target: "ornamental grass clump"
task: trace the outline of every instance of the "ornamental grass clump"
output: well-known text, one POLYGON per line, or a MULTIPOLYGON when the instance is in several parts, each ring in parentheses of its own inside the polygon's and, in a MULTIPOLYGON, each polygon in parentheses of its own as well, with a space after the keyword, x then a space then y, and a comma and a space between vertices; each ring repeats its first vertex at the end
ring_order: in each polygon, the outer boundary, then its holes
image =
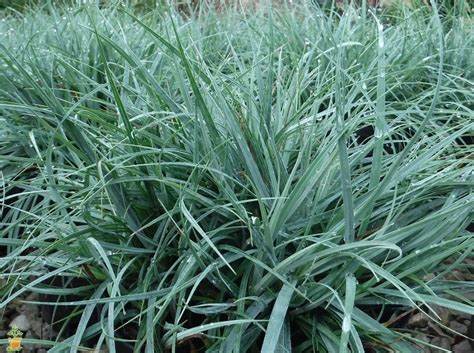
MULTIPOLYGON (((418 352, 423 344, 395 321, 410 309, 424 313, 443 329, 438 307, 473 315, 473 283, 447 277, 453 270, 472 271, 464 260, 472 258, 473 234, 468 228, 473 216, 473 29, 463 6, 441 17, 437 7, 413 9, 403 7, 387 15, 349 7, 342 12, 323 10, 309 3, 261 7, 249 11, 201 9, 182 13, 170 9, 140 13, 128 7, 80 5, 68 9, 47 7, 21 15, 7 13, 0 23, 0 161, 2 190, 0 309, 33 293, 26 303, 48 308, 56 337, 35 339, 55 353, 107 347, 109 352, 373 352, 418 352)), ((33 341, 24 337, 23 346, 33 341)))

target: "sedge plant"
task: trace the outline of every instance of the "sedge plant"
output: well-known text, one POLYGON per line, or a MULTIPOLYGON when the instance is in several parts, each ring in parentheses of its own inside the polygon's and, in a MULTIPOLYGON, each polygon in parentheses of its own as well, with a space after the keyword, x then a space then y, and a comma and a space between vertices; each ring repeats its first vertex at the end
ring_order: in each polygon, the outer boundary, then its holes
POLYGON ((109 352, 259 352, 416 352, 425 345, 392 319, 410 310, 419 311, 444 328, 438 307, 473 315, 473 282, 450 279, 453 270, 468 271, 474 242, 469 226, 473 215, 473 24, 464 7, 454 8, 447 21, 433 2, 430 8, 400 7, 389 15, 356 7, 323 11, 314 3, 257 6, 253 9, 201 7, 182 12, 168 8, 140 13, 127 6, 78 4, 68 8, 47 6, 20 14, 6 12, 0 23, 0 153, 1 208, 0 311, 18 300, 49 308, 56 337, 24 338, 22 344, 42 344, 54 353, 106 347, 109 352))

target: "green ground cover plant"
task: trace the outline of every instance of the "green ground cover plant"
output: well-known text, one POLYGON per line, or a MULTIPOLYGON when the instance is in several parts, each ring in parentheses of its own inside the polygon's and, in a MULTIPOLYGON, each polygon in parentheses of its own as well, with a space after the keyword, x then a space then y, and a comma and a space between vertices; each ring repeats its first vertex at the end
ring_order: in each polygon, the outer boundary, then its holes
POLYGON ((139 13, 128 7, 81 5, 6 14, 0 21, 0 157, 1 207, 0 310, 29 293, 39 294, 38 304, 50 307, 58 338, 22 341, 43 343, 52 352, 76 352, 105 345, 109 352, 359 352, 418 352, 423 344, 390 320, 411 308, 423 312, 441 325, 436 307, 473 314, 473 282, 445 279, 455 269, 470 270, 463 260, 472 256, 473 177, 473 25, 465 2, 461 1, 444 13, 434 4, 420 8, 396 7, 385 14, 358 7, 323 11, 313 3, 258 7, 251 10, 205 8, 183 12, 168 9, 139 13))

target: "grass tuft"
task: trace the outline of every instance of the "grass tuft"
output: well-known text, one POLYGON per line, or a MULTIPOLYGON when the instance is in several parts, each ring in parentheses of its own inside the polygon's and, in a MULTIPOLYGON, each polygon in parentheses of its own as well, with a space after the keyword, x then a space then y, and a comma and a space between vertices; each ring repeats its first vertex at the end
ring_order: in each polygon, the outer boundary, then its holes
POLYGON ((24 344, 39 343, 51 348, 50 353, 107 347, 110 352, 190 352, 200 349, 210 352, 417 352, 421 343, 390 319, 410 309, 420 310, 442 325, 436 310, 439 306, 473 315, 473 282, 451 280, 446 276, 455 269, 472 271, 463 260, 471 258, 474 242, 472 230, 474 171, 473 163, 473 25, 466 6, 409 8, 401 6, 384 14, 350 6, 343 11, 320 8, 307 2, 244 10, 203 8, 185 13, 160 8, 143 13, 132 7, 81 5, 6 13, 0 24, 0 176, 1 186, 0 309, 31 292, 40 296, 36 303, 49 307, 57 338, 23 339, 24 344))

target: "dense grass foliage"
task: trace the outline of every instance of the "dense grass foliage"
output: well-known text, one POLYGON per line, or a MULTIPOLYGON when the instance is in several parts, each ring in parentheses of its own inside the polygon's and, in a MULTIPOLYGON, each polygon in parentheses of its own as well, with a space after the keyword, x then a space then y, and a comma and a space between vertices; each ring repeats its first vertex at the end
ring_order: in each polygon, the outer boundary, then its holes
POLYGON ((323 12, 310 4, 255 9, 249 12, 205 10, 181 16, 173 11, 141 14, 119 7, 97 8, 90 6, 15 14, 0 20, 0 160, 2 191, 0 309, 30 293, 39 293, 42 304, 50 306, 58 338, 41 340, 53 353, 107 345, 109 352, 281 352, 417 352, 422 344, 397 326, 396 316, 411 308, 424 312, 438 322, 437 306, 474 314, 473 303, 465 297, 474 291, 474 284, 445 278, 454 269, 465 268, 464 259, 472 256, 473 234, 467 229, 473 214, 473 23, 461 5, 442 17, 436 7, 392 9, 387 16, 350 7, 343 12, 323 12))

